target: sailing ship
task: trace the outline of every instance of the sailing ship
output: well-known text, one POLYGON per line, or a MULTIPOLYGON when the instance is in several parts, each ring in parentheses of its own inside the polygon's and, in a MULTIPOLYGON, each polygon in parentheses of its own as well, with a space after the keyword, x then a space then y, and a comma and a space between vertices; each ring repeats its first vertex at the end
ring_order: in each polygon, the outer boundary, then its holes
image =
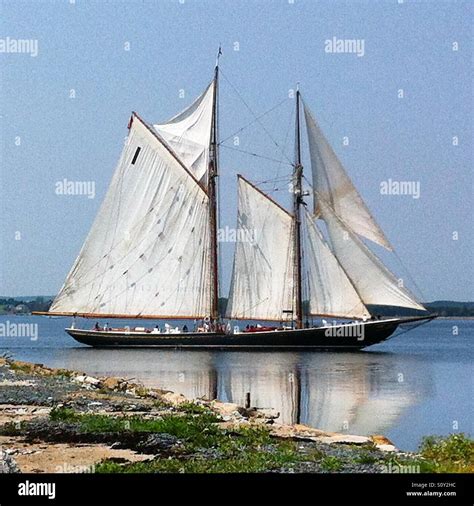
POLYGON ((391 336, 400 325, 425 322, 433 318, 373 253, 362 239, 367 239, 387 249, 392 249, 298 91, 296 97, 295 158, 292 169, 292 211, 288 211, 242 175, 238 177, 238 231, 254 239, 236 243, 230 291, 225 315, 219 315, 218 194, 219 159, 218 112, 219 56, 211 83, 191 105, 165 123, 149 124, 133 111, 128 126, 128 135, 117 167, 101 207, 82 249, 49 311, 41 314, 99 319, 190 320, 197 322, 193 329, 166 326, 165 330, 140 327, 79 329, 74 324, 65 331, 79 342, 94 346, 149 346, 200 349, 207 348, 250 349, 360 349, 380 342, 391 336), (310 192, 303 188, 301 111, 305 119, 311 163, 312 181, 310 192), (371 304, 409 308, 417 311, 416 316, 373 318, 367 306, 371 304), (331 324, 323 319, 317 326, 308 320, 315 317, 335 319, 331 324), (237 323, 242 320, 261 322, 241 328, 237 323), (309 197, 313 202, 312 210, 308 209, 309 197), (324 223, 326 234, 322 232, 320 224, 324 223))

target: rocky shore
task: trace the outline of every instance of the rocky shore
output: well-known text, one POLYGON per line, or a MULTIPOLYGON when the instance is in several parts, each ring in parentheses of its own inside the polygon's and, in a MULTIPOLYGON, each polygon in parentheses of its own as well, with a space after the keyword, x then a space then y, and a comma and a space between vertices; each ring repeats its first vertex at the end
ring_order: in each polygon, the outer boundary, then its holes
POLYGON ((404 453, 397 450, 390 441, 381 435, 363 436, 327 432, 301 425, 285 425, 274 423, 279 413, 215 400, 198 399, 190 400, 179 394, 154 388, 147 388, 133 380, 110 377, 96 378, 83 373, 0 358, 0 473, 89 472, 103 473, 118 472, 307 472, 321 473, 334 472, 364 473, 433 471, 436 464, 420 454, 404 453))

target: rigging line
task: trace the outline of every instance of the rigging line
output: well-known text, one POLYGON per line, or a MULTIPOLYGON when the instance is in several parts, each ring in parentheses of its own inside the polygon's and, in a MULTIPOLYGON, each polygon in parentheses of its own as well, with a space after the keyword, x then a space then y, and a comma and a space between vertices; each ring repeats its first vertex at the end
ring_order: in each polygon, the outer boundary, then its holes
POLYGON ((280 146, 275 140, 262 123, 244 99, 240 93, 232 83, 221 70, 221 74, 231 87, 249 111, 252 114, 263 130, 275 145, 281 152, 283 156, 287 159, 290 164, 293 165, 292 161, 288 157, 284 152, 280 146))
POLYGON ((255 153, 237 148, 226 145, 221 145, 221 147, 229 149, 236 151, 255 157, 260 158, 279 163, 281 163, 281 160, 280 160, 255 153))
POLYGON ((260 181, 254 181, 253 185, 254 184, 257 185, 261 185, 274 183, 290 181, 293 177, 290 175, 285 175, 287 176, 282 176, 274 178, 264 180, 260 181))
POLYGON ((223 139, 217 144, 220 145, 231 138, 252 125, 260 119, 272 112, 279 107, 289 99, 285 98, 279 103, 259 116, 249 123, 223 139))
MULTIPOLYGON (((289 136, 289 133, 291 129, 293 122, 294 109, 292 108, 291 107, 290 115, 290 119, 285 136, 283 145, 283 149, 286 150, 287 145, 289 136)), ((277 177, 279 177, 280 172, 282 163, 283 161, 283 157, 282 157, 277 167, 276 176, 277 177)))
POLYGON ((401 332, 397 333, 397 332, 400 328, 401 330, 403 325, 410 325, 409 323, 407 324, 402 322, 394 333, 385 340, 387 341, 395 337, 398 337, 409 331, 413 330, 430 322, 432 320, 422 320, 421 322, 413 324, 414 325, 409 326, 401 332))
POLYGON ((395 248, 394 249, 393 247, 392 252, 402 268, 404 270, 408 277, 410 281, 418 293, 417 295, 422 297, 421 298, 425 302, 427 302, 424 294, 420 288, 417 284, 413 276, 409 270, 406 266, 402 261, 395 248))

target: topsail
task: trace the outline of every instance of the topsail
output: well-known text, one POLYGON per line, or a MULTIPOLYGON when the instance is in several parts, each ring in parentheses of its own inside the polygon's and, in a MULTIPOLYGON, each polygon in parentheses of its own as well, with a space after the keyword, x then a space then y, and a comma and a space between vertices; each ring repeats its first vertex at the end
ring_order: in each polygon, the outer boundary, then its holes
MULTIPOLYGON (((306 105, 304 105, 304 109, 309 145, 313 179, 313 188, 334 210, 346 224, 356 233, 390 250, 392 249, 383 232, 377 224, 343 167, 337 156, 306 105)), ((319 212, 317 195, 315 195, 315 213, 319 212)))
POLYGON ((209 164, 209 149, 211 136, 211 132, 213 108, 213 100, 215 83, 213 80, 205 91, 186 109, 163 124, 153 124, 154 128, 180 158, 186 166, 199 181, 205 182, 209 164))

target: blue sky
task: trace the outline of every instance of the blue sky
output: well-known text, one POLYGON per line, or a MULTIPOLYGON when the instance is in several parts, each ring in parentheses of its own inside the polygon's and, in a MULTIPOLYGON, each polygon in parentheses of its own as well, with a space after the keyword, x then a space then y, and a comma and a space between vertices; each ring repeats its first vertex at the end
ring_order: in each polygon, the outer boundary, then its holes
MULTIPOLYGON (((148 122, 163 121, 189 104, 211 80, 218 43, 222 44, 220 103, 220 134, 223 139, 254 119, 233 89, 229 80, 257 115, 284 101, 261 122, 282 148, 292 157, 292 116, 295 102, 287 96, 298 80, 304 97, 368 205, 396 249, 404 265, 374 248, 410 285, 409 273, 421 290, 421 299, 473 300, 472 121, 472 2, 452 1, 382 0, 378 1, 250 0, 75 1, 1 1, 1 38, 38 40, 38 54, 0 53, 1 87, 1 237, 0 295, 53 294, 59 289, 87 234, 117 163, 131 110, 135 110, 148 122), (55 184, 63 179, 95 182, 96 197, 56 195, 55 184), (387 180, 420 182, 420 198, 380 194, 380 183, 387 180), (364 55, 325 53, 325 41, 331 38, 364 40, 364 55), (459 137, 459 145, 453 147, 453 136, 459 137), (404 90, 404 98, 398 98, 398 89, 404 90), (343 146, 343 137, 349 137, 349 145, 343 146)), ((255 182, 289 174, 289 166, 221 148, 221 225, 236 226, 236 174, 240 172, 255 182)), ((254 125, 240 133, 240 148, 280 160, 282 156, 260 126, 254 125)), ((228 284, 232 259, 232 244, 222 245, 224 291, 228 284)), ((273 196, 286 205, 290 198, 284 184, 273 196)))

